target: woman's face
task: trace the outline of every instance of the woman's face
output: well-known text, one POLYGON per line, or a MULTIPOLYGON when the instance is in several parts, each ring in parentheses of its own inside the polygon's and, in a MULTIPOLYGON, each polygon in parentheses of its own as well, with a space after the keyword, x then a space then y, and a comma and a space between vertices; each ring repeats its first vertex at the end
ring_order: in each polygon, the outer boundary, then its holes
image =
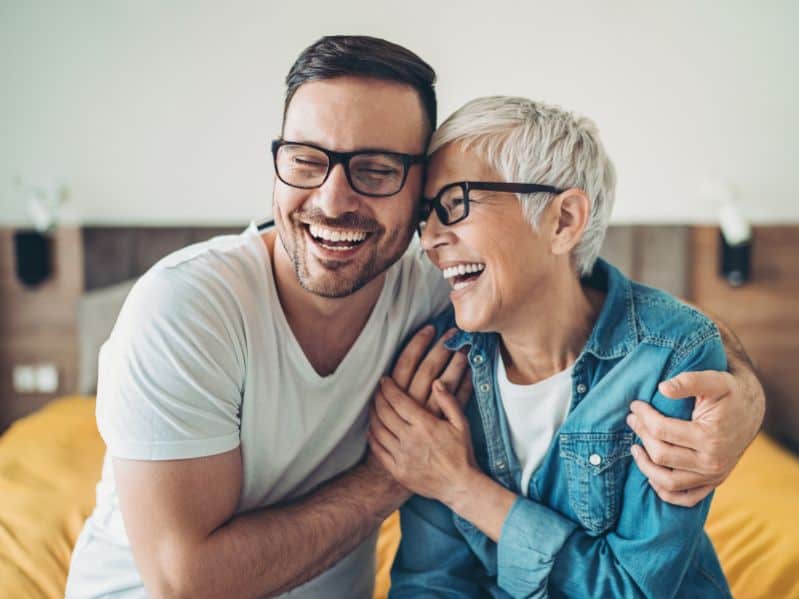
MULTIPOLYGON (((517 316, 540 294, 546 292, 546 283, 556 265, 555 257, 549 250, 549 224, 553 217, 548 209, 542 216, 537 233, 526 220, 516 194, 509 193, 469 190, 469 214, 464 220, 449 226, 442 225, 434 211, 430 216, 422 232, 422 246, 453 287, 450 297, 455 309, 458 327, 471 331, 502 331, 511 326, 517 316), (459 270, 477 271, 458 274, 459 270)), ((472 150, 464 151, 459 143, 443 146, 432 155, 428 168, 425 197, 432 198, 447 184, 462 181, 502 182, 503 178, 472 150)))

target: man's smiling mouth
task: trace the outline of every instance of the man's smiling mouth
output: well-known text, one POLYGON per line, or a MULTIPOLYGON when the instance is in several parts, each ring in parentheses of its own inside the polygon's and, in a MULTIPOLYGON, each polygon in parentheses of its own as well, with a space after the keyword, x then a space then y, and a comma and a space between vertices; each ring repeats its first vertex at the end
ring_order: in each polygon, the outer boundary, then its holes
POLYGON ((351 229, 335 229, 314 224, 305 224, 304 226, 315 243, 326 250, 343 252, 354 249, 360 246, 371 236, 370 232, 362 231, 351 229))

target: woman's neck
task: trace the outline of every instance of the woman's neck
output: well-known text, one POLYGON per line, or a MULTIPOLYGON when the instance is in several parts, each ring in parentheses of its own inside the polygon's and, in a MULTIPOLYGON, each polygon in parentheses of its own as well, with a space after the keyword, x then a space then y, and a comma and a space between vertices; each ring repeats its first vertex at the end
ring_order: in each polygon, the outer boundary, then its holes
POLYGON ((581 285, 579 279, 569 272, 561 274, 547 281, 543 291, 532 296, 529 302, 520 307, 512 321, 504 323, 499 333, 501 338, 500 349, 509 380, 517 384, 533 384, 564 370, 575 362, 589 337, 604 300, 604 294, 581 285))

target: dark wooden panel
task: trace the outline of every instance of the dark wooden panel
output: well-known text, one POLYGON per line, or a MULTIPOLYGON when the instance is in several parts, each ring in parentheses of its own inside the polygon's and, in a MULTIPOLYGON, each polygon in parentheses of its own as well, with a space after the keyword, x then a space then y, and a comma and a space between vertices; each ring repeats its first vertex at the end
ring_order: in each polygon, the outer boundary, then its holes
POLYGON ((767 227, 755 227, 753 233, 752 280, 738 289, 731 287, 719 275, 718 229, 714 227, 695 228, 692 237, 694 267, 691 282, 693 300, 700 306, 712 312, 728 323, 740 338, 756 365, 762 382, 766 390, 768 403, 766 429, 799 450, 799 373, 796 363, 799 359, 799 244, 799 226, 771 226, 767 227))

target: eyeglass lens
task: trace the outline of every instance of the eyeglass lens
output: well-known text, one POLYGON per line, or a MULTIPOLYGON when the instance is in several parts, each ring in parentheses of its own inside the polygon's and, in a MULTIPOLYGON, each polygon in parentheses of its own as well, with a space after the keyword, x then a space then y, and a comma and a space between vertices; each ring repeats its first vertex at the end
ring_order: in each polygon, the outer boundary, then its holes
MULTIPOLYGON (((357 192, 369 195, 392 195, 401 189, 405 176, 405 165, 401 158, 390 154, 365 152, 350 156, 344 165, 350 183, 357 192)), ((303 188, 312 188, 320 186, 326 179, 330 166, 330 158, 319 149, 299 144, 284 144, 277 151, 276 164, 280 178, 287 184, 303 188)))

